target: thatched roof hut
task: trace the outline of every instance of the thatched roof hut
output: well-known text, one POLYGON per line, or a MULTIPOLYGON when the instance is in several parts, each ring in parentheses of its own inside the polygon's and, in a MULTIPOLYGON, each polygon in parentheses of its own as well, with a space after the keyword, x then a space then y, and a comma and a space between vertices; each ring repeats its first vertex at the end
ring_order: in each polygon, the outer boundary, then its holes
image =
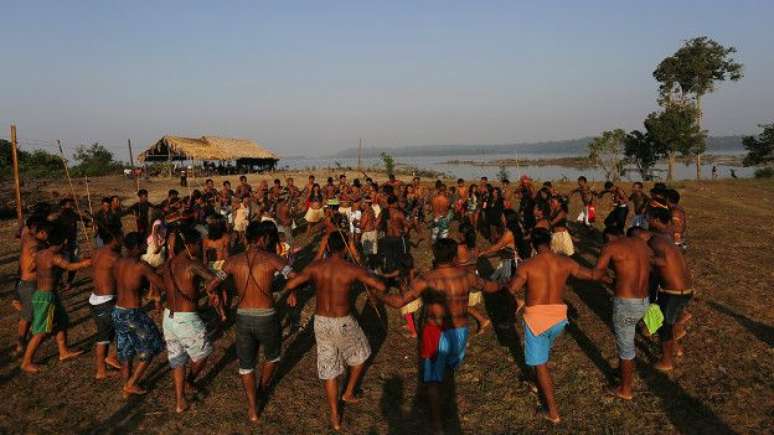
POLYGON ((199 138, 193 138, 165 135, 138 156, 139 162, 147 162, 191 160, 200 161, 236 161, 238 165, 274 166, 279 159, 275 154, 249 139, 240 139, 211 136, 203 136, 199 138))

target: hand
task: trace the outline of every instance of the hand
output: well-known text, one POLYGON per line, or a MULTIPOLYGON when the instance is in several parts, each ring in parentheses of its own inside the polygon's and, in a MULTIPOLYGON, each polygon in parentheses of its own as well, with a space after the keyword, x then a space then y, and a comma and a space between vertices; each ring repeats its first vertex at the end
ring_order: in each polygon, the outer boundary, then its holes
POLYGON ((288 296, 288 297, 286 302, 288 306, 292 308, 296 306, 297 304, 297 297, 295 292, 291 292, 288 296))
POLYGON ((606 275, 602 277, 601 281, 605 284, 609 285, 613 284, 614 281, 610 276, 606 275))

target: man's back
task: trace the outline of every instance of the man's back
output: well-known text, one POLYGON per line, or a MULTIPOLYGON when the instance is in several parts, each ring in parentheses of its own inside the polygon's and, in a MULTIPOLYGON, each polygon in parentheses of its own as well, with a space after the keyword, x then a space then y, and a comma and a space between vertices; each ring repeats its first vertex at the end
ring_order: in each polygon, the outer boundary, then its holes
POLYGON ((353 284, 368 272, 363 269, 337 256, 333 256, 326 259, 316 261, 307 266, 310 277, 315 286, 316 298, 316 314, 328 317, 342 317, 350 314, 351 308, 349 295, 353 284))
POLYGON ((431 203, 433 211, 435 217, 443 217, 449 212, 450 202, 447 196, 444 193, 440 192, 433 196, 433 198, 431 203))
POLYGON ((563 304, 563 296, 568 278, 578 266, 573 260, 561 255, 548 251, 538 254, 519 266, 516 274, 525 276, 527 288, 526 306, 556 304, 563 304))
POLYGON ((455 327, 464 326, 467 321, 467 314, 469 293, 472 288, 477 289, 481 289, 481 279, 473 273, 465 268, 456 266, 443 266, 435 269, 424 274, 420 277, 420 282, 428 287, 441 292, 446 295, 447 308, 452 318, 452 322, 455 327))
POLYGON ((674 290, 687 290, 692 288, 692 278, 686 261, 681 248, 673 244, 669 238, 659 234, 650 238, 649 245, 653 250, 655 255, 663 259, 663 264, 657 266, 661 280, 661 285, 663 289, 674 290))
POLYGON ((145 276, 142 270, 142 264, 137 259, 124 257, 115 261, 113 268, 113 272, 116 284, 116 293, 117 297, 116 304, 125 308, 137 308, 141 305, 140 291, 144 284, 145 280, 145 276))
POLYGON ((282 269, 288 262, 275 254, 258 249, 252 248, 245 252, 229 257, 223 267, 224 272, 233 276, 236 288, 241 297, 238 308, 271 308, 275 304, 271 292, 271 285, 275 272, 282 269))
POLYGON ((624 237, 609 243, 603 248, 602 257, 608 254, 616 273, 616 296, 623 298, 643 298, 647 296, 651 269, 651 258, 653 253, 645 241, 637 237, 624 237))
POLYGON ((94 294, 100 296, 111 295, 115 294, 115 281, 113 273, 113 267, 115 263, 120 257, 119 253, 112 247, 108 245, 101 248, 95 253, 93 265, 94 294))

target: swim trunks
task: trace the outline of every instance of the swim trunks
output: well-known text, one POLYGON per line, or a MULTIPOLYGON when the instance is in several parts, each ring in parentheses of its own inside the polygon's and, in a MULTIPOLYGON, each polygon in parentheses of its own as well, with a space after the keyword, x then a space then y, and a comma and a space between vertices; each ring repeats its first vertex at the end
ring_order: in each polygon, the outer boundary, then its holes
POLYGON ((635 347, 636 326, 644 316, 649 306, 649 298, 621 298, 615 297, 613 300, 613 323, 617 349, 620 359, 625 360, 631 360, 636 357, 635 347))
POLYGON ((32 322, 33 318, 33 313, 32 296, 36 289, 36 281, 28 281, 18 280, 16 288, 16 298, 21 302, 20 318, 28 322, 32 322))
POLYGON ((50 334, 54 329, 61 330, 66 329, 69 321, 68 316, 58 296, 54 292, 37 290, 33 292, 31 301, 32 305, 32 323, 30 328, 31 334, 50 334))
POLYGON ((239 373, 244 375, 253 372, 257 361, 257 352, 262 345, 265 362, 274 363, 280 361, 281 343, 281 327, 274 308, 258 309, 238 309, 236 319, 236 351, 239 362, 239 373))
POLYGON ((135 357, 143 361, 149 361, 164 349, 164 345, 157 327, 149 316, 140 308, 125 308, 116 305, 111 313, 116 336, 117 356, 120 361, 128 361, 135 357))
POLYGON ((420 356, 422 358, 423 382, 428 383, 442 383, 447 369, 455 370, 463 362, 468 336, 468 327, 450 328, 445 328, 428 322, 423 329, 420 356))
POLYGON ((97 330, 96 339, 96 344, 109 344, 113 339, 115 335, 112 318, 112 313, 115 303, 113 295, 109 295, 109 297, 100 296, 92 294, 89 301, 93 319, 97 330))
POLYGON ((171 368, 184 366, 189 360, 195 363, 209 356, 213 351, 212 345, 208 339, 204 323, 196 312, 175 312, 171 318, 169 309, 165 309, 163 315, 163 333, 166 344, 167 355, 171 368))
POLYGON ((664 321, 662 326, 659 330, 659 336, 662 341, 667 341, 673 339, 673 329, 674 325, 679 319, 685 308, 693 296, 693 289, 687 290, 682 294, 679 294, 678 291, 659 289, 657 302, 660 307, 664 317, 664 321))
POLYGON ((450 226, 451 211, 447 215, 439 217, 435 217, 433 221, 432 233, 431 237, 433 242, 439 239, 444 238, 448 238, 449 234, 450 226))
POLYGON ((344 363, 350 366, 356 366, 364 363, 370 357, 371 348, 362 330, 355 319, 350 315, 342 317, 328 317, 315 315, 314 322, 314 329, 317 348, 317 357, 318 375, 320 379, 333 379, 344 372, 344 363))
POLYGON ((363 251, 365 255, 376 255, 378 252, 378 232, 376 230, 372 231, 363 232, 361 238, 361 243, 363 247, 363 251))
POLYGON ((544 365, 549 360, 550 354, 550 350, 555 340, 562 332, 568 323, 568 320, 562 320, 535 337, 531 329, 526 322, 523 322, 525 347, 524 348, 525 361, 527 365, 532 366, 544 365))

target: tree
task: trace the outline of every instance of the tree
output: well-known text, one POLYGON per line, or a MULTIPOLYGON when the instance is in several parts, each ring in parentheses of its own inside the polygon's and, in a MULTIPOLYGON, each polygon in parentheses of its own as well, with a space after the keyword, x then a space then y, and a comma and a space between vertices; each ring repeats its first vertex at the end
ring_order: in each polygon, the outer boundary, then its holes
MULTIPOLYGON (((668 104, 676 99, 683 102, 687 101, 689 97, 693 97, 696 109, 697 123, 701 127, 702 108, 701 101, 703 96, 714 91, 718 82, 729 81, 739 81, 743 76, 743 65, 734 61, 732 56, 737 50, 733 47, 726 47, 705 36, 700 36, 684 42, 682 47, 661 62, 653 73, 654 78, 660 83, 660 99, 662 103, 668 104)), ((695 158, 697 179, 701 179, 701 155, 706 148, 703 140, 696 144, 692 152, 695 158)))
POLYGON ((663 144, 654 139, 653 135, 646 131, 645 133, 639 130, 635 130, 627 134, 624 140, 624 153, 627 158, 627 161, 636 165, 644 182, 651 179, 651 170, 657 161, 666 154, 663 144))
POLYGON ((97 176, 109 174, 115 172, 123 166, 114 159, 113 153, 99 143, 94 143, 90 146, 82 145, 78 146, 74 158, 77 163, 72 169, 73 174, 77 176, 97 176))
POLYGON ((505 165, 500 165, 497 174, 497 179, 501 182, 502 182, 509 179, 509 173, 505 165))
POLYGON ((380 155, 383 161, 387 175, 390 176, 394 175, 395 165, 394 159, 393 158, 390 154, 383 152, 380 155))
POLYGON ((743 161, 744 166, 767 165, 774 162, 774 122, 772 123, 758 126, 764 130, 757 138, 753 136, 744 136, 742 142, 744 147, 748 152, 743 161))
POLYGON ((595 137, 588 146, 590 159, 594 165, 602 169, 605 173, 607 180, 618 180, 623 170, 623 145, 626 135, 625 131, 621 129, 610 130, 603 132, 601 136, 595 137))
POLYGON ((661 157, 666 157, 668 164, 667 181, 671 182, 673 178, 675 158, 678 153, 684 156, 690 156, 706 138, 706 132, 701 130, 696 117, 696 108, 691 104, 680 104, 673 102, 662 111, 649 114, 644 123, 649 139, 653 141, 653 147, 661 157))

